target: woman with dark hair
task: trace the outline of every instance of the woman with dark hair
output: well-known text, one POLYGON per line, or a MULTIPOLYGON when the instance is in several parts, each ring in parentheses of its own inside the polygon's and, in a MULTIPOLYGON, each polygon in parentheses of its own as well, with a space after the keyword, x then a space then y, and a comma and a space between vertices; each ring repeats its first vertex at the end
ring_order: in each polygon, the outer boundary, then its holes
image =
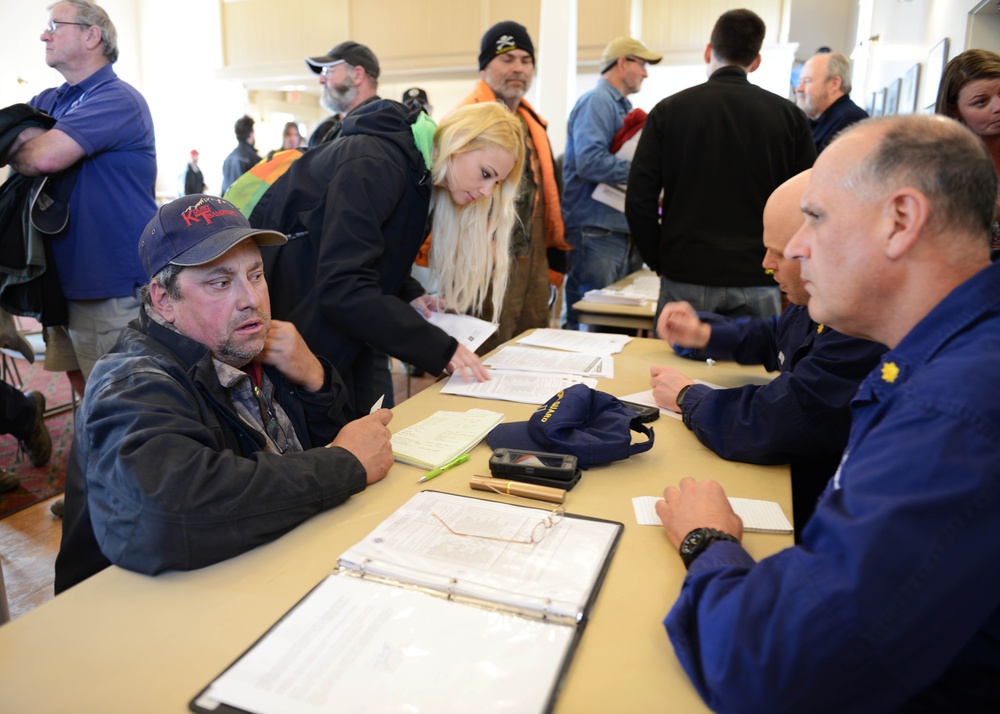
MULTIPOLYGON (((944 70, 937 97, 936 112, 954 119, 965 125, 983 140, 993 159, 995 167, 1000 175, 1000 55, 987 50, 972 49, 959 54, 948 63, 944 70)), ((991 239, 991 256, 995 262, 1000 255, 1000 197, 998 197, 996 219, 993 224, 991 239)))

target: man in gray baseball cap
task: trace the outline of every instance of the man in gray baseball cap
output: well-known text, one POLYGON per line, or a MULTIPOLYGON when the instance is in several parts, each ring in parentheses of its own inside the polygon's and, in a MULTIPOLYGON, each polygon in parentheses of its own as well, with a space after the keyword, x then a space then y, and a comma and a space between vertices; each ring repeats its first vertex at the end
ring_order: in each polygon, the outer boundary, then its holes
POLYGON ((313 354, 292 324, 271 319, 269 297, 258 246, 286 242, 283 233, 254 229, 232 204, 217 197, 194 193, 161 206, 139 239, 139 257, 151 280, 142 289, 142 307, 109 354, 97 362, 77 417, 73 448, 68 465, 62 545, 56 564, 55 592, 61 592, 111 564, 146 574, 206 567, 273 540, 316 513, 331 508, 384 477, 393 462, 387 425, 393 414, 385 409, 351 422, 346 389, 333 367, 313 354))
POLYGON ((318 125, 310 137, 308 144, 310 149, 335 138, 339 135, 342 118, 361 105, 377 99, 377 85, 380 69, 377 57, 367 46, 351 41, 345 41, 335 46, 325 55, 305 58, 305 62, 313 73, 319 75, 322 88, 321 105, 334 114, 318 125))

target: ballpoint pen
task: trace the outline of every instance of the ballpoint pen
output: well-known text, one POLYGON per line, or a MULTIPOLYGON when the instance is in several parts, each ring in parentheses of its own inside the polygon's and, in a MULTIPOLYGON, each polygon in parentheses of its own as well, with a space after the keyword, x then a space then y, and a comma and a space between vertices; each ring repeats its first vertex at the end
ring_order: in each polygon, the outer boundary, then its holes
POLYGON ((428 472, 418 479, 418 483, 425 482, 438 476, 445 471, 468 461, 471 455, 467 453, 457 457, 451 461, 439 467, 428 472))

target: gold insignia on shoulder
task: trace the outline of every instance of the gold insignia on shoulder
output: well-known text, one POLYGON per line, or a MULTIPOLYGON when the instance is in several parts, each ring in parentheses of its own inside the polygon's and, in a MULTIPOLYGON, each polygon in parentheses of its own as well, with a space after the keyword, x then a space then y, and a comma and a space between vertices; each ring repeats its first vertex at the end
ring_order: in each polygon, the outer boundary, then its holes
POLYGON ((899 367, 894 363, 888 362, 883 364, 881 374, 883 381, 890 383, 894 383, 899 374, 899 367))
POLYGON ((824 330, 826 325, 822 324, 818 324, 817 327, 817 331, 816 329, 817 334, 821 334, 824 330))

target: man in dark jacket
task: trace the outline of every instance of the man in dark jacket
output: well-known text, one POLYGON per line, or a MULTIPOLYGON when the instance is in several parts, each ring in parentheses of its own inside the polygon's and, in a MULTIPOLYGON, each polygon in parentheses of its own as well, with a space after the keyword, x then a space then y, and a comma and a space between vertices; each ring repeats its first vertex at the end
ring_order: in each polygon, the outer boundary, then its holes
POLYGON ((717 390, 694 382, 676 369, 659 365, 651 368, 653 394, 661 406, 681 412, 684 422, 704 444, 725 459, 760 464, 791 463, 795 533, 800 534, 829 478, 835 473, 850 430, 850 403, 861 382, 877 364, 886 347, 873 342, 844 335, 810 319, 808 311, 809 294, 801 277, 798 262, 784 258, 784 247, 805 221, 798 205, 809 182, 809 170, 780 185, 767 201, 763 216, 765 255, 763 263, 791 303, 780 317, 731 319, 708 313, 696 313, 688 303, 668 303, 659 317, 659 335, 695 359, 724 359, 763 366, 780 374, 768 384, 717 390))
POLYGON ((393 462, 387 425, 392 415, 387 409, 347 424, 346 391, 336 372, 310 351, 292 324, 272 320, 258 245, 285 242, 281 233, 254 230, 232 204, 215 197, 192 194, 161 207, 142 235, 138 252, 151 279, 145 288, 139 317, 126 328, 114 349, 97 363, 79 412, 67 476, 62 546, 55 566, 57 594, 113 563, 141 573, 195 569, 227 559, 276 538, 318 512, 331 508, 384 477, 393 462))
POLYGON ((868 117, 867 112, 850 100, 851 84, 851 73, 850 60, 841 53, 818 53, 804 63, 796 90, 796 103, 809 118, 818 154, 823 151, 836 135, 845 128, 868 117))
POLYGON ((410 276, 411 265, 425 236, 432 188, 429 166, 433 124, 423 113, 389 100, 379 100, 355 109, 345 120, 340 138, 307 152, 266 192, 250 216, 251 225, 300 236, 281 246, 262 250, 267 278, 272 287, 273 314, 294 323, 312 349, 332 362, 351 392, 357 413, 365 413, 380 396, 373 387, 373 347, 432 374, 440 374, 463 345, 424 319, 418 310, 428 298, 420 284, 410 276))
POLYGON ((221 189, 223 196, 236 180, 262 159, 254 147, 255 141, 254 127, 255 121, 250 117, 245 115, 235 122, 234 129, 238 144, 226 158, 223 165, 223 180, 221 189))
POLYGON ((762 19, 748 9, 726 11, 716 23, 704 54, 709 80, 663 99, 649 114, 631 166, 626 199, 626 215, 631 233, 644 261, 662 277, 658 312, 667 302, 684 300, 698 309, 734 317, 752 315, 766 318, 780 313, 780 293, 759 267, 763 257, 761 216, 766 199, 779 184, 810 167, 817 156, 807 118, 788 100, 748 82, 748 74, 759 68, 765 29, 762 19))
POLYGON ((342 129, 342 121, 352 110, 378 99, 377 88, 380 67, 377 57, 367 46, 351 41, 345 41, 335 46, 325 55, 305 58, 305 62, 311 71, 318 76, 322 89, 320 104, 333 114, 318 125, 309 138, 308 147, 312 149, 336 138, 342 129))

